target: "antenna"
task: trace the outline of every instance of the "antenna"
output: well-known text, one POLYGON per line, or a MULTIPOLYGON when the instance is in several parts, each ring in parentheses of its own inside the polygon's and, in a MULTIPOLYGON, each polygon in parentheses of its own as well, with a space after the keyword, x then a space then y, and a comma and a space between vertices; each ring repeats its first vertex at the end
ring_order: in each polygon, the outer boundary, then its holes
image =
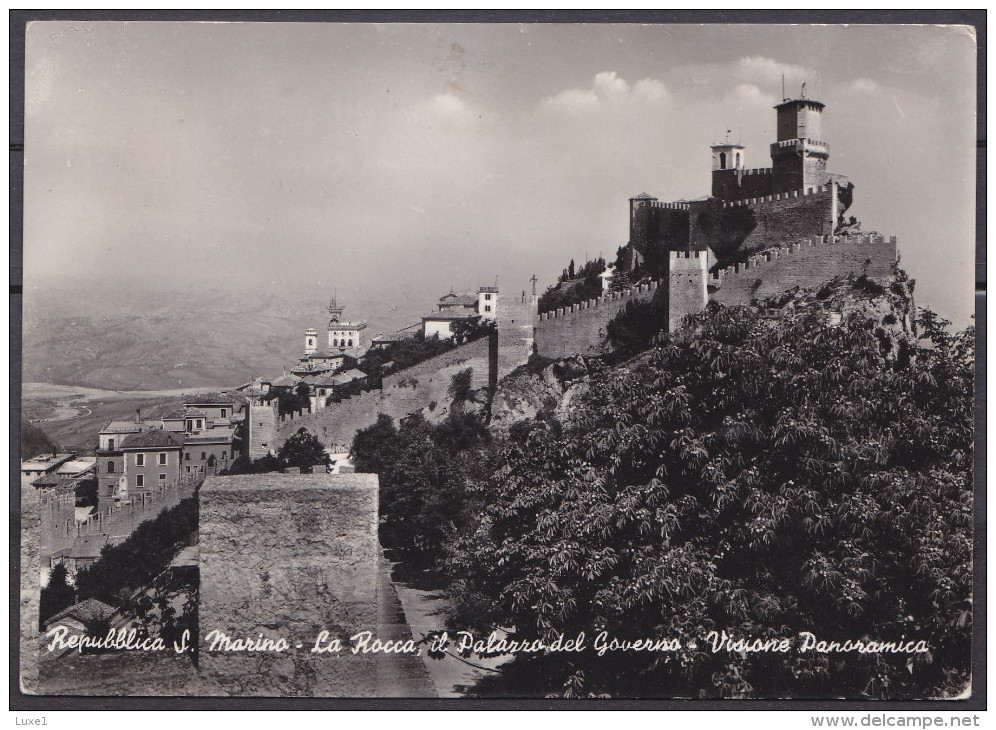
POLYGON ((783 72, 782 77, 782 99, 784 102, 786 98, 785 91, 785 76, 783 72))
POLYGON ((805 92, 806 82, 802 82, 801 93, 801 98, 805 99, 805 92))

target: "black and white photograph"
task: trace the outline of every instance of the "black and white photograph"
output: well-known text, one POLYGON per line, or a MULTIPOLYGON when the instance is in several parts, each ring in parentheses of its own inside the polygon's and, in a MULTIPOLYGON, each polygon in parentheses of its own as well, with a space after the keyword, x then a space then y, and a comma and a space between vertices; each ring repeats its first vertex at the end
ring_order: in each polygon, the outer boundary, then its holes
POLYGON ((981 692, 973 656, 978 577, 975 552, 977 28, 971 24, 278 22, 90 19, 29 21, 24 36, 23 247, 11 268, 20 276, 19 413, 19 480, 20 592, 18 690, 27 698, 315 698, 477 700, 709 700, 735 710, 749 700, 928 701, 922 709, 956 710, 981 692))

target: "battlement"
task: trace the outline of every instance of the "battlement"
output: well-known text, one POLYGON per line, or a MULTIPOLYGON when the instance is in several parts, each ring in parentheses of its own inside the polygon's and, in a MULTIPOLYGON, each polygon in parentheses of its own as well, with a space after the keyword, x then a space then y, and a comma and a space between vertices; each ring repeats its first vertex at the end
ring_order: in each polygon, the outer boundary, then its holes
POLYGON ((693 251, 673 251, 669 252, 669 257, 673 263, 674 262, 684 259, 699 259, 708 260, 708 252, 696 250, 693 251))
POLYGON ((828 185, 823 185, 815 187, 809 187, 801 190, 797 190, 760 197, 745 198, 737 200, 722 201, 722 208, 742 207, 764 203, 822 194, 829 192, 832 186, 828 185))
MULTIPOLYGON (((746 261, 711 272, 711 280, 718 282, 727 277, 764 267, 764 264, 786 257, 791 256, 812 247, 837 245, 846 246, 869 246, 886 244, 886 238, 879 234, 868 233, 859 235, 847 236, 830 236, 806 238, 781 248, 771 250, 749 257, 746 261)), ((894 248, 897 242, 896 236, 891 236, 887 244, 894 248)))
POLYGON ((588 300, 566 307, 539 314, 539 321, 546 321, 566 317, 575 313, 604 306, 638 295, 655 292, 659 284, 656 280, 651 282, 615 292, 610 292, 598 298, 588 300))
POLYGON ((759 175, 769 175, 773 173, 773 168, 769 167, 764 168, 756 168, 744 169, 739 171, 742 176, 759 175))
POLYGON ((651 202, 651 208, 675 210, 683 210, 687 211, 690 207, 689 203, 681 201, 670 202, 656 201, 651 202))
POLYGON ((829 150, 829 145, 825 142, 817 140, 806 138, 801 139, 797 138, 793 138, 772 143, 772 148, 780 148, 801 146, 804 145, 812 147, 817 147, 829 150))

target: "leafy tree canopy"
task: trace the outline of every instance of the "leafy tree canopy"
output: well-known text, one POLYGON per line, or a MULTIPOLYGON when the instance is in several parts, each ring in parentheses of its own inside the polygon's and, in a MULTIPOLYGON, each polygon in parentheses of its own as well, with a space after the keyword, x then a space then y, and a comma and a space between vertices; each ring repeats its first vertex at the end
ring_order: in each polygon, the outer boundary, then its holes
POLYGON ((606 631, 621 638, 674 637, 699 648, 675 653, 551 654, 515 659, 488 692, 632 696, 833 696, 909 698, 961 692, 970 673, 974 331, 950 334, 936 316, 926 311, 918 319, 922 345, 902 359, 885 350, 878 322, 856 310, 833 327, 815 306, 773 316, 763 307, 719 308, 714 304, 677 333, 659 337, 654 348, 624 367, 595 373, 583 393, 572 400, 571 419, 560 429, 536 421, 503 446, 498 469, 481 487, 488 495, 479 518, 450 549, 454 626, 487 632, 496 626, 509 627, 517 640, 606 631), (926 654, 713 653, 702 641, 712 629, 740 637, 794 637, 807 630, 826 640, 917 638, 929 643, 926 654))

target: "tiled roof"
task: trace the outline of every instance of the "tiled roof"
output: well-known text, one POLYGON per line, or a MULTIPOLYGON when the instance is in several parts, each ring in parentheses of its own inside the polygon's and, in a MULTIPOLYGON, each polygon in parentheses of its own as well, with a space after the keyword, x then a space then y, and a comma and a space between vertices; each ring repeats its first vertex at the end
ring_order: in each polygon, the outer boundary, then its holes
POLYGON ((74 618, 85 624, 91 621, 105 619, 113 615, 117 610, 95 598, 89 598, 65 609, 46 621, 46 625, 51 625, 65 618, 74 618))
POLYGON ((169 412, 162 417, 162 420, 182 420, 185 415, 185 411, 182 409, 177 409, 169 412))
POLYGON ((363 322, 349 323, 351 322, 335 322, 329 324, 328 329, 329 331, 348 330, 361 330, 367 328, 367 323, 363 322))
POLYGON ((182 446, 182 442, 171 432, 160 429, 152 429, 147 431, 131 436, 122 443, 120 448, 123 450, 145 448, 178 448, 182 446))
POLYGON ((208 416, 207 411, 195 408, 186 408, 184 412, 184 417, 204 417, 208 416))
POLYGON ((365 373, 357 369, 352 369, 332 376, 336 385, 342 385, 367 377, 365 373))
POLYGON ((54 473, 42 476, 30 483, 37 488, 50 488, 64 486, 71 484, 76 480, 70 477, 59 475, 54 473))
POLYGON ((398 342, 404 340, 405 336, 400 333, 385 334, 381 333, 371 339, 371 342, 377 343, 380 342, 398 342))
POLYGON ((473 307, 477 302, 477 297, 471 294, 459 294, 459 295, 451 293, 439 299, 439 306, 445 307, 456 306, 473 307))
POLYGON ((134 421, 112 421, 100 431, 103 433, 132 433, 140 431, 144 428, 144 424, 134 421))
POLYGON ((284 375, 269 382, 271 386, 284 387, 292 386, 299 382, 299 379, 290 375, 284 375))
POLYGON ((478 313, 464 310, 452 312, 445 311, 428 313, 422 317, 423 321, 429 321, 433 320, 440 321, 447 321, 477 318, 480 316, 478 313))

